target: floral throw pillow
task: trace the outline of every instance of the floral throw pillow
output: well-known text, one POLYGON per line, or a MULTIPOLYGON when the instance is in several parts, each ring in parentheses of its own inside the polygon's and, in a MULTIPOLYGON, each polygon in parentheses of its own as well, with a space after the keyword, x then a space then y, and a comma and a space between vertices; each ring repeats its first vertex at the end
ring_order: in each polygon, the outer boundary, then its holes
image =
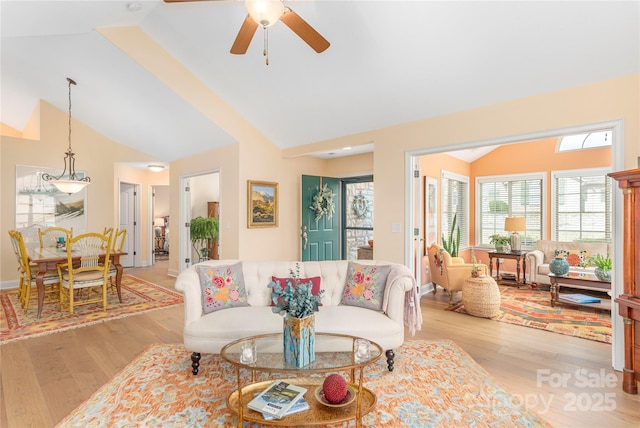
MULTIPOLYGON (((321 282, 321 277, 317 276, 316 277, 306 278, 299 278, 297 283, 305 284, 312 283, 311 293, 314 297, 320 292, 321 282)), ((284 289, 287 285, 287 280, 291 281, 295 289, 296 284, 294 278, 281 278, 272 276, 272 282, 276 282, 284 289)), ((275 304, 272 297, 270 304, 270 306, 275 306, 275 304)), ((319 305, 322 306, 322 304, 319 305)))
POLYGON ((209 266, 196 266, 200 281, 203 312, 206 314, 219 310, 233 307, 248 306, 241 262, 231 265, 209 266))
POLYGON ((577 250, 571 250, 559 249, 554 252, 554 257, 558 257, 565 258, 570 266, 585 267, 589 266, 589 260, 590 258, 588 250, 583 250, 579 251, 577 250))
POLYGON ((343 296, 340 303, 344 305, 356 306, 376 310, 381 310, 382 306, 382 301, 390 268, 389 266, 383 266, 363 265, 353 262, 349 262, 347 270, 346 283, 343 296))

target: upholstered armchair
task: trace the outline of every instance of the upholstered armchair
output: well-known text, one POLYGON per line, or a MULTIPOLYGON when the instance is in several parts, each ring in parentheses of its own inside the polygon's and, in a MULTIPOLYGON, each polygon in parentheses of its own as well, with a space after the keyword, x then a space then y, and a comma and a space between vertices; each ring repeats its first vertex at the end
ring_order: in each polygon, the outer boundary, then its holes
MULTIPOLYGON (((429 266, 435 294, 438 285, 444 289, 449 293, 449 304, 453 304, 453 293, 462 290, 465 280, 470 277, 473 264, 465 262, 463 258, 459 257, 453 257, 443 248, 436 244, 432 244, 428 249, 428 254, 429 266)), ((483 264, 475 263, 481 274, 487 275, 487 267, 483 264)))

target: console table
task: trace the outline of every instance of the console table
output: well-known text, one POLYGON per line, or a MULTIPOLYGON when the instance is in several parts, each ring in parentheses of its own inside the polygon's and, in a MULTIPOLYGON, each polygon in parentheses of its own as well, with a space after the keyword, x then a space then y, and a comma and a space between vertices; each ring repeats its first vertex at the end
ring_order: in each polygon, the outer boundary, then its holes
MULTIPOLYGON (((493 277, 493 258, 502 259, 500 258, 509 259, 516 259, 516 276, 514 281, 516 285, 526 285, 526 257, 527 251, 522 251, 499 252, 497 250, 488 251, 489 259, 489 274, 493 277), (522 266, 522 280, 520 283, 520 278, 521 264, 522 266)), ((496 280, 500 280, 500 264, 498 259, 495 264, 497 269, 496 276, 496 280)))

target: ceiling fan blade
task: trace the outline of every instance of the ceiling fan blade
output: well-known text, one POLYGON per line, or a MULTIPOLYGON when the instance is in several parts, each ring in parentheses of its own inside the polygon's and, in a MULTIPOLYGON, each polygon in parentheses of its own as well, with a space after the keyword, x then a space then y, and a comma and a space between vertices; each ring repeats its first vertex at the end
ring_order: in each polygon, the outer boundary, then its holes
POLYGON ((280 18, 282 22, 286 25, 304 41, 313 49, 318 53, 320 53, 327 49, 330 45, 330 43, 295 12, 287 7, 284 14, 280 18))
POLYGON ((230 50, 230 54, 245 54, 252 39, 259 25, 248 15, 247 15, 230 50))

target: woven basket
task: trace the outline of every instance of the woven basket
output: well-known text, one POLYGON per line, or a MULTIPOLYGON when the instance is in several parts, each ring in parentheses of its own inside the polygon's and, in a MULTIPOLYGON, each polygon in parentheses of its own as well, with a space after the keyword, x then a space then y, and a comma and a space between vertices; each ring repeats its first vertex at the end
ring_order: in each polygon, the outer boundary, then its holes
POLYGON ((462 301, 465 310, 468 314, 479 317, 489 318, 497 316, 499 312, 501 301, 500 291, 497 284, 493 278, 487 276, 483 277, 473 278, 471 277, 466 279, 462 291, 462 301))

